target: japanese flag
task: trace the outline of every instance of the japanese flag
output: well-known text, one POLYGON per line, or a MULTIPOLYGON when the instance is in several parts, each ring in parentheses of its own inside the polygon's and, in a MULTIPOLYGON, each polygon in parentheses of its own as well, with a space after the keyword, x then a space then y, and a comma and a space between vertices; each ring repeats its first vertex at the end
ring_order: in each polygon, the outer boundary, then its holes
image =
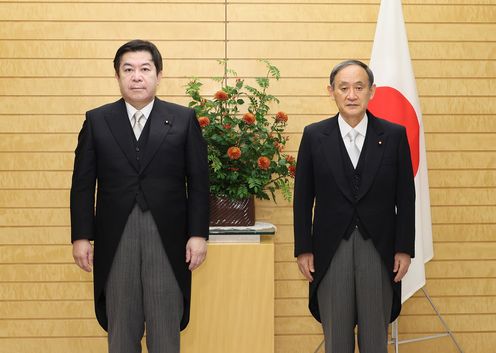
POLYGON ((425 285, 425 263, 433 258, 432 230, 424 134, 419 101, 411 62, 402 9, 401 0, 382 0, 381 2, 371 57, 370 66, 374 74, 377 87, 375 95, 368 108, 375 115, 405 126, 411 152, 416 192, 416 227, 415 256, 407 274, 402 282, 402 303, 411 296, 419 289, 425 285))

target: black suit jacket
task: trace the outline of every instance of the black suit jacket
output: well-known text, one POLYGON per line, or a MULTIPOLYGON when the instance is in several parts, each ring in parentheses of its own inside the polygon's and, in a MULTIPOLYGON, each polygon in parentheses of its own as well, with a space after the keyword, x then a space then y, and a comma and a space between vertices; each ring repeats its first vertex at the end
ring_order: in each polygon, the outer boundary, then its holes
MULTIPOLYGON (((316 291, 330 264, 332 258, 340 242, 345 235, 356 211, 359 216, 363 230, 372 240, 393 278, 394 253, 404 252, 414 256, 415 222, 415 194, 412 165, 405 127, 375 117, 367 111, 369 118, 364 148, 367 152, 365 159, 358 163, 364 163, 361 176, 361 182, 357 199, 353 196, 350 186, 350 181, 345 176, 343 156, 340 149, 342 139, 338 124, 337 116, 307 126, 304 131, 298 154, 294 196, 294 222, 295 256, 305 253, 313 253, 315 266, 314 281, 310 284, 309 307, 315 318, 320 321, 316 291)), ((401 285, 394 283, 393 307, 391 321, 398 316, 401 306, 401 285)))
POLYGON ((184 297, 184 313, 180 329, 186 328, 189 318, 191 274, 185 261, 185 246, 190 235, 208 237, 209 209, 209 196, 207 150, 194 110, 156 99, 150 115, 150 130, 147 144, 139 164, 136 158, 134 138, 123 99, 87 112, 79 137, 76 150, 71 192, 71 231, 72 241, 79 239, 94 239, 94 288, 96 315, 101 326, 106 330, 108 325, 105 308, 104 286, 127 219, 136 202, 136 195, 141 189, 157 226, 165 249, 184 297), (95 188, 98 184, 95 210, 95 188))

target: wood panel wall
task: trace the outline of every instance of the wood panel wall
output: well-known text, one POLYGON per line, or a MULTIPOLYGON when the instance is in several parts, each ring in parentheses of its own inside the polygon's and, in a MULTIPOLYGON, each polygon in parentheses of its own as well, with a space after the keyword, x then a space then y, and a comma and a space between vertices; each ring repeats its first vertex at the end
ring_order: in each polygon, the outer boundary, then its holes
MULTIPOLYGON (((289 113, 290 151, 296 154, 303 126, 335 113, 336 107, 326 94, 328 73, 335 64, 349 57, 369 61, 379 5, 379 0, 346 0, 160 1, 98 0, 90 2, 67 1, 0 1, 0 353, 105 352, 105 336, 94 320, 91 277, 73 266, 69 238, 68 196, 75 143, 86 110, 118 98, 119 93, 113 77, 112 58, 118 46, 129 39, 142 38, 155 41, 165 58, 165 70, 159 96, 185 105, 184 85, 191 76, 203 78, 221 75, 222 69, 215 61, 227 57, 240 76, 250 79, 262 73, 263 67, 256 59, 265 57, 280 68, 283 78, 273 86, 273 92, 282 100, 278 108, 289 113)), ((435 303, 467 353, 493 352, 496 345, 496 99, 496 2, 492 0, 403 0, 403 8, 424 119, 431 195, 435 257, 427 266, 427 287, 435 303)), ((320 328, 306 310, 307 285, 298 272, 292 254, 292 212, 290 203, 257 202, 257 217, 275 223, 279 230, 276 237, 276 283, 275 350, 279 353, 312 353, 322 339, 320 328)), ((424 297, 417 295, 406 303, 400 322, 400 335, 405 338, 440 332, 442 328, 424 297)), ((401 352, 456 352, 447 338, 401 347, 401 352)))

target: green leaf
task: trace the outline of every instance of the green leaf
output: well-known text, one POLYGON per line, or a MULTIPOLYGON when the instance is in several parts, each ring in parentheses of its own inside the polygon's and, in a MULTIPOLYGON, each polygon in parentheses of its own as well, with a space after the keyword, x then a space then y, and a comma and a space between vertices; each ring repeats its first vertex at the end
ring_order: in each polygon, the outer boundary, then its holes
POLYGON ((225 72, 226 76, 232 76, 237 77, 237 72, 229 68, 226 68, 225 72))
POLYGON ((289 184, 289 183, 284 182, 283 180, 279 180, 278 183, 278 187, 279 187, 284 198, 285 199, 289 202, 290 202, 292 198, 291 191, 289 184))
POLYGON ((267 78, 262 77, 258 77, 257 79, 256 77, 256 81, 261 88, 268 88, 269 86, 269 79, 267 78))
POLYGON ((264 59, 265 60, 259 60, 264 63, 265 63, 268 69, 270 75, 276 79, 277 80, 279 80, 280 76, 280 72, 278 68, 270 63, 269 61, 264 59))

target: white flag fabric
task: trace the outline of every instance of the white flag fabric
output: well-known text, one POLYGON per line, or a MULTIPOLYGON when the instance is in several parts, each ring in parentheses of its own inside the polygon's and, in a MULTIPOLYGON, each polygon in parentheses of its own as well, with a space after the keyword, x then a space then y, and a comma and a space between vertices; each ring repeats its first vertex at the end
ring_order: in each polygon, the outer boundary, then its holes
POLYGON ((433 255, 432 232, 429 191, 424 136, 421 111, 409 51, 408 43, 402 10, 401 0, 382 0, 380 7, 371 57, 370 66, 374 74, 377 87, 375 97, 369 102, 369 109, 375 115, 403 125, 407 128, 407 134, 411 152, 416 192, 416 227, 415 256, 407 274, 402 282, 402 303, 425 285, 425 263, 432 259, 433 255))

